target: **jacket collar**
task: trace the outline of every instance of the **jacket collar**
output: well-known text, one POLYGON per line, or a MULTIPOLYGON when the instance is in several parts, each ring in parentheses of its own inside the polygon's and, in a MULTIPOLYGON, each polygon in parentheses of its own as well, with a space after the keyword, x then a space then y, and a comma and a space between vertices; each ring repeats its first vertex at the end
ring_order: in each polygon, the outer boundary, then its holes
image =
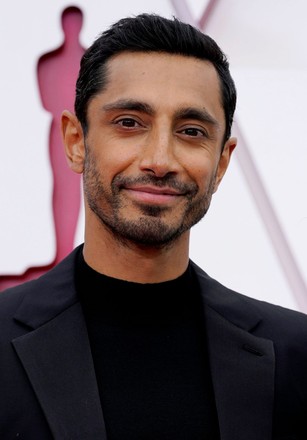
POLYGON ((199 267, 192 263, 194 269, 199 281, 203 303, 209 357, 214 391, 222 440, 260 440, 272 440, 272 427, 274 396, 275 355, 273 341, 255 336, 253 332, 261 322, 261 316, 251 301, 245 297, 226 288, 203 272, 199 267))
POLYGON ((13 345, 31 383, 46 417, 55 440, 66 440, 70 439, 81 440, 87 439, 100 440, 106 440, 106 434, 99 395, 86 327, 81 307, 78 301, 74 285, 74 266, 77 253, 81 246, 76 249, 57 266, 52 270, 37 280, 29 282, 25 287, 28 291, 15 314, 15 319, 33 330, 13 340, 13 345))
POLYGON ((80 245, 54 268, 36 280, 30 281, 21 288, 25 287, 27 292, 15 314, 14 318, 18 321, 33 329, 35 329, 52 319, 74 304, 78 302, 75 287, 75 266, 77 254, 81 251, 83 245, 80 245))
POLYGON ((101 409, 100 401, 85 323, 80 304, 76 303, 69 307, 47 322, 36 329, 12 341, 15 349, 36 394, 50 427, 55 440, 67 440, 71 439, 80 440, 88 439, 99 440, 106 440, 105 427, 101 409))

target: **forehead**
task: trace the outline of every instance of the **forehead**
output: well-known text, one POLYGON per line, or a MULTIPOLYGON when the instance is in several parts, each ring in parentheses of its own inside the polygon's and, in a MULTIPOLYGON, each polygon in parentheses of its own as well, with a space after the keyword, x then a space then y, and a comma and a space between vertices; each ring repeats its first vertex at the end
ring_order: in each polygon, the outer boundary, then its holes
POLYGON ((204 108, 220 121, 224 121, 224 114, 222 106, 220 84, 218 75, 212 63, 208 61, 186 56, 156 52, 123 52, 111 58, 107 63, 107 84, 97 98, 104 100, 133 99, 147 102, 154 108, 174 110, 180 107, 191 107, 204 108))

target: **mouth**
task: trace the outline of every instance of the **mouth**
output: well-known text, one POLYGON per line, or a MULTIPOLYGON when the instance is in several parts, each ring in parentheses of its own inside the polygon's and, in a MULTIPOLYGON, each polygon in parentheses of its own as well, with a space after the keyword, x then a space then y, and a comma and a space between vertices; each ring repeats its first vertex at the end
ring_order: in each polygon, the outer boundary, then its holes
POLYGON ((165 205, 176 202, 180 198, 185 194, 174 189, 168 187, 146 186, 128 186, 123 188, 128 195, 132 199, 137 202, 142 203, 158 205, 165 205))

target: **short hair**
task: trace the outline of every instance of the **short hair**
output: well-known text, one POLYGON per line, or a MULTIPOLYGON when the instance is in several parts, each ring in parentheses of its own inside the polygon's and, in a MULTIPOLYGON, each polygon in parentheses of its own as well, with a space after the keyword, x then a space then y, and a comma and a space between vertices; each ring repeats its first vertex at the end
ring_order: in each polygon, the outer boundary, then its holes
POLYGON ((76 115, 85 133, 87 132, 87 111, 90 100, 103 90, 107 83, 107 61, 112 57, 123 52, 157 52, 181 55, 209 61, 216 69, 219 79, 221 91, 221 99, 225 117, 225 127, 224 142, 230 137, 234 113, 236 105, 236 88, 229 70, 229 63, 226 56, 214 40, 210 37, 191 25, 183 22, 176 18, 168 19, 155 14, 144 13, 136 16, 121 19, 109 27, 106 31, 102 32, 89 48, 84 53, 80 63, 80 70, 76 85, 75 110, 76 115))

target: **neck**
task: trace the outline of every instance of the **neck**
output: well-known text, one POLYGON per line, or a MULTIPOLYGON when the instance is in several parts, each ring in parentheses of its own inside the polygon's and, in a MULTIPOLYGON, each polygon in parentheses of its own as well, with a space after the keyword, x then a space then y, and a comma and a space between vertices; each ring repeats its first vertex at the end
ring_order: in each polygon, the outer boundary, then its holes
POLYGON ((85 236, 83 253, 86 263, 95 270, 100 273, 123 280, 141 283, 155 283, 162 282, 174 279, 183 274, 188 265, 189 259, 189 231, 186 232, 173 243, 160 248, 142 246, 132 243, 124 244, 112 236, 109 232, 104 229, 100 230, 99 236, 92 232, 93 228, 85 228, 85 236))

